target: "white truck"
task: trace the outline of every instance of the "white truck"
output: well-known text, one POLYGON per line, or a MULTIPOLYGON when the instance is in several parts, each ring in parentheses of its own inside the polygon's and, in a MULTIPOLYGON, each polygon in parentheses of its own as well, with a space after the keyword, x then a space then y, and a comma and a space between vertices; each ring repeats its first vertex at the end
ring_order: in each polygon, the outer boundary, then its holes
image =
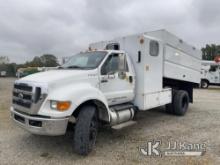
POLYGON ((207 88, 210 86, 208 85, 213 85, 220 86, 220 62, 210 61, 202 61, 201 76, 201 88, 207 88))
POLYGON ((7 73, 6 71, 0 71, 0 77, 6 77, 7 73))
POLYGON ((188 108, 189 102, 193 103, 193 88, 200 84, 201 57, 201 52, 194 47, 187 44, 177 37, 164 30, 149 32, 118 38, 108 41, 94 43, 89 46, 89 50, 78 54, 74 56, 65 64, 56 70, 34 74, 18 80, 14 83, 13 96, 11 110, 11 115, 16 124, 34 134, 47 135, 53 136, 66 134, 68 123, 74 123, 74 147, 76 152, 83 155, 87 155, 92 149, 95 143, 98 129, 98 126, 109 126, 115 129, 119 129, 135 123, 134 118, 135 114, 140 111, 144 111, 161 106, 166 105, 166 112, 181 116, 185 114, 188 108))

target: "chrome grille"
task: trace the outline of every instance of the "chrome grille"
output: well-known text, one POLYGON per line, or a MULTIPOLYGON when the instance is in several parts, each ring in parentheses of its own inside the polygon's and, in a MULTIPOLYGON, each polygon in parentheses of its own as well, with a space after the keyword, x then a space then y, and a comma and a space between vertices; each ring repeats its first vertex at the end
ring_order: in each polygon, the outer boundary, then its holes
POLYGON ((16 105, 18 105, 22 107, 30 109, 32 105, 33 99, 33 87, 31 86, 26 85, 28 84, 16 84, 14 85, 13 96, 12 103, 16 105))
POLYGON ((28 86, 27 84, 15 84, 14 87, 16 89, 25 91, 32 92, 33 88, 32 86, 28 86))
POLYGON ((19 99, 15 100, 17 99, 13 99, 13 104, 16 104, 23 107, 27 108, 31 108, 31 102, 29 102, 19 99))
POLYGON ((13 98, 12 100, 13 104, 18 105, 25 108, 31 108, 34 98, 34 92, 33 87, 26 84, 15 84, 14 87, 13 94, 13 98))
POLYGON ((15 110, 16 111, 23 112, 29 114, 33 114, 31 115, 37 114, 43 102, 47 96, 47 94, 46 93, 42 93, 42 88, 35 84, 33 84, 15 83, 13 91, 12 105, 15 110))
MULTIPOLYGON (((23 93, 23 99, 26 100, 31 100, 32 99, 32 95, 23 93)), ((15 92, 14 90, 13 95, 14 96, 16 97, 19 98, 19 91, 15 92)))

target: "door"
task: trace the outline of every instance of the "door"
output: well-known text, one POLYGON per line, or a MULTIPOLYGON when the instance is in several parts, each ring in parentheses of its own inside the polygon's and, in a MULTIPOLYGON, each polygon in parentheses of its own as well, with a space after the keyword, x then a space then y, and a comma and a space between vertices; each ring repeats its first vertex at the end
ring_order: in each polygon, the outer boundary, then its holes
POLYGON ((219 82, 219 70, 217 65, 211 65, 210 70, 209 68, 209 73, 210 77, 209 75, 210 78, 209 79, 210 83, 218 84, 219 82))
POLYGON ((131 70, 129 67, 126 56, 124 53, 111 53, 101 67, 100 72, 100 89, 104 94, 107 99, 109 105, 113 105, 128 102, 134 99, 134 76, 131 70))
POLYGON ((145 56, 144 61, 145 66, 144 67, 144 92, 145 94, 150 93, 159 92, 157 91, 162 91, 163 85, 162 87, 163 69, 163 48, 161 42, 147 37, 148 36, 145 36, 145 40, 144 51, 145 56))

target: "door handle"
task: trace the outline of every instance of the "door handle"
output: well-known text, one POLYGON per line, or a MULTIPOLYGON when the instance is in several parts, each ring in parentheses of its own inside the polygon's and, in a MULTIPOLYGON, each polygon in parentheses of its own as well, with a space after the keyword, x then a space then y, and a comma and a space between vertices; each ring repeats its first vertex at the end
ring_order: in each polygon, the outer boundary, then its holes
POLYGON ((133 83, 133 77, 131 76, 129 76, 129 82, 132 83, 133 83))
POLYGON ((101 83, 107 83, 109 81, 107 80, 103 79, 105 80, 101 80, 101 83))

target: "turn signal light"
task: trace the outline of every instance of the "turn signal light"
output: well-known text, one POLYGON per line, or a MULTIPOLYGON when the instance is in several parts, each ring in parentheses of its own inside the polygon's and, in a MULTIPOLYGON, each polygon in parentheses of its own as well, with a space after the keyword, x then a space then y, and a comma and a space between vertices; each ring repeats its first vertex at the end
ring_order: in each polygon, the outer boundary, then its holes
POLYGON ((51 101, 51 108, 54 109, 58 110, 59 111, 65 111, 69 109, 71 105, 71 102, 69 101, 51 101))
POLYGON ((71 104, 70 102, 66 101, 64 102, 57 102, 57 109, 60 111, 64 111, 69 109, 71 104))

